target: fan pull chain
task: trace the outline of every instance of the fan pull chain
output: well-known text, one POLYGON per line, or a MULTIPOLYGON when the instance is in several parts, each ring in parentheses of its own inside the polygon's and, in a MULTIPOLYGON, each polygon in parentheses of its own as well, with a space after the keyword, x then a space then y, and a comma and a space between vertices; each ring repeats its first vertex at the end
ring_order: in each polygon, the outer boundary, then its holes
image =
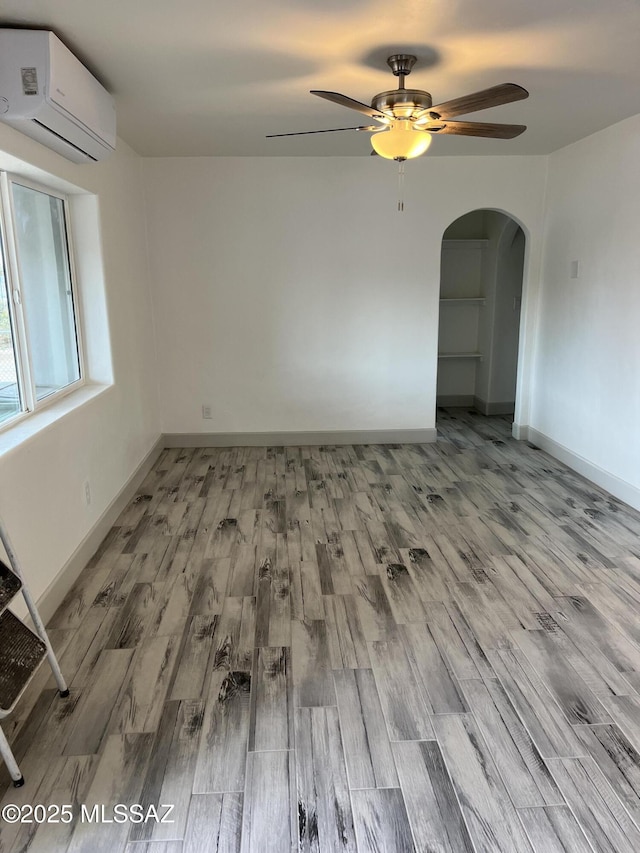
POLYGON ((404 212, 404 189, 405 177, 404 160, 399 160, 398 179, 398 207, 397 205, 398 212, 404 212))

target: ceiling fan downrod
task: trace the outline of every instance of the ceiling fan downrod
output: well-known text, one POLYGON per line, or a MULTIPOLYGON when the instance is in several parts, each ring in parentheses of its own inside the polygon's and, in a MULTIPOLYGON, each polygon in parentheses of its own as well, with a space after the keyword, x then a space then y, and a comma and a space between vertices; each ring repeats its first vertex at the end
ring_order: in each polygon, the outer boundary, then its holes
POLYGON ((388 57, 387 62, 394 75, 399 78, 399 82, 398 89, 405 89, 405 77, 409 75, 418 58, 414 55, 406 54, 397 54, 388 57))

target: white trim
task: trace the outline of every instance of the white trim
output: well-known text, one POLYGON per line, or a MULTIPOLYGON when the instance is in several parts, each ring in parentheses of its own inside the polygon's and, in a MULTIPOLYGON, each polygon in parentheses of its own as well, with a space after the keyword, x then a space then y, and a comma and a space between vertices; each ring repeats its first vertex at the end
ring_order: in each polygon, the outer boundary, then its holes
POLYGON ((6 170, 5 172, 10 183, 14 183, 25 188, 47 195, 55 197, 65 202, 67 199, 66 193, 60 190, 49 187, 45 184, 36 182, 17 173, 6 170))
POLYGON ((45 625, 53 615, 102 542, 149 472, 165 447, 164 438, 160 436, 134 472, 94 525, 81 542, 38 600, 37 605, 45 625))
POLYGON ((81 326, 81 308, 76 273, 74 247, 71 226, 71 212, 67 195, 59 191, 23 178, 19 175, 4 170, 0 171, 0 203, 2 218, 0 240, 3 235, 6 250, 5 271, 10 304, 9 309, 12 318, 13 348, 16 361, 17 379, 22 410, 2 423, 0 431, 11 427, 80 388, 86 384, 86 365, 83 332, 81 326), (58 200, 62 205, 65 260, 69 278, 75 346, 79 375, 77 379, 41 398, 37 398, 32 362, 32 344, 29 333, 29 319, 25 310, 22 283, 22 269, 16 233, 16 222, 13 189, 14 185, 58 200), (18 304, 14 301, 17 294, 18 304))
POLYGON ((477 352, 439 352, 437 356, 439 360, 440 359, 477 359, 483 362, 484 358, 483 353, 477 352))
POLYGON ((473 407, 474 403, 474 395, 437 395, 436 400, 436 406, 440 408, 457 407, 473 407))
POLYGON ((261 432, 237 433, 173 433, 164 435, 165 446, 169 448, 192 447, 278 446, 305 446, 330 445, 375 444, 426 443, 436 442, 437 432, 435 428, 420 429, 357 430, 341 431, 261 432))
POLYGON ((476 409, 485 416, 500 415, 510 415, 514 413, 515 409, 515 401, 486 401, 475 395, 473 404, 476 409))
POLYGON ((76 283, 69 206, 67 196, 57 191, 21 178, 11 173, 6 174, 8 188, 9 214, 12 226, 13 248, 16 266, 15 271, 20 293, 20 312, 25 332, 24 341, 27 359, 28 374, 24 379, 28 383, 26 413, 30 414, 38 412, 41 407, 82 386, 86 380, 82 332, 80 326, 78 291, 76 283), (22 263, 16 229, 14 186, 51 198, 57 199, 62 205, 64 251, 70 290, 76 355, 79 375, 77 379, 57 389, 41 398, 37 397, 36 379, 34 375, 32 360, 32 353, 34 346, 29 330, 29 310, 24 308, 25 294, 22 282, 22 263))
POLYGON ((592 482, 606 490, 635 509, 640 510, 640 489, 630 483, 603 469, 537 430, 530 426, 518 426, 518 437, 529 442, 543 450, 592 482))
POLYGON ((8 173, 0 171, 0 213, 1 221, 0 234, 4 247, 4 268, 12 331, 12 340, 20 405, 20 411, 3 423, 2 428, 20 418, 31 413, 33 409, 31 371, 30 360, 27 345, 27 336, 22 301, 21 287, 16 249, 14 222, 12 207, 12 197, 8 173))
POLYGON ((529 430, 529 426, 517 424, 515 420, 512 424, 512 435, 514 439, 524 441, 528 441, 529 430))
POLYGON ((64 233, 66 240, 65 248, 69 273, 74 327, 79 374, 79 381, 83 383, 87 381, 86 359, 84 341, 84 333, 81 320, 83 313, 81 302, 80 290, 78 283, 76 260, 76 251, 71 223, 72 213, 68 196, 62 196, 64 223, 64 233))

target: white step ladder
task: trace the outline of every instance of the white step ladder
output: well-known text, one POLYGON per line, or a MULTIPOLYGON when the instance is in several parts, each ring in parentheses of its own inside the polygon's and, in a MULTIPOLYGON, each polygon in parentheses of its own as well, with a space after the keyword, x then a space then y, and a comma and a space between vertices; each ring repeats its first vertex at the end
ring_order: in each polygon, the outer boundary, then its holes
MULTIPOLYGON (((0 538, 11 567, 0 560, 0 720, 7 716, 14 708, 26 687, 44 659, 48 658, 61 697, 67 697, 69 692, 41 618, 25 582, 5 527, 0 518, 0 538), (7 608, 10 602, 20 591, 22 594, 35 628, 35 633, 7 608)), ((4 733, 0 726, 0 754, 6 765, 15 787, 21 787, 25 781, 4 733)))

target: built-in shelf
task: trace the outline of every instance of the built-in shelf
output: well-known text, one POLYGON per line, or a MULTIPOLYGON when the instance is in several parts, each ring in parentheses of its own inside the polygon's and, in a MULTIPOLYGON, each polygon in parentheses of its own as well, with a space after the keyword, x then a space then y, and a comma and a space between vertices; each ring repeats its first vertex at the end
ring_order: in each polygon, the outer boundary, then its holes
POLYGON ((482 273, 483 258, 488 243, 487 239, 455 239, 443 240, 439 308, 438 396, 474 398, 476 391, 476 381, 485 356, 475 348, 480 348, 486 313, 485 277, 482 273))

